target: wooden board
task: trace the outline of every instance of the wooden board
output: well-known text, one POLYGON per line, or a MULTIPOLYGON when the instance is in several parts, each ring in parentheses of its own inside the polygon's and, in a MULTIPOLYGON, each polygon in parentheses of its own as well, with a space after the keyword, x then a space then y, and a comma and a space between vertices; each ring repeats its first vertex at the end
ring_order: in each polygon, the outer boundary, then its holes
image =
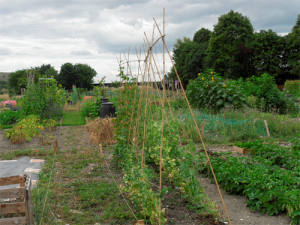
POLYGON ((25 194, 25 188, 13 188, 9 189, 4 189, 0 190, 0 199, 17 198, 24 198, 25 194))
POLYGON ((20 184, 21 178, 20 176, 11 176, 9 177, 1 177, 0 180, 0 186, 10 185, 15 184, 20 184))
POLYGON ((245 149, 235 146, 233 146, 233 150, 242 154, 248 154, 250 151, 250 149, 245 149))
POLYGON ((0 219, 0 224, 3 225, 11 225, 20 224, 24 224, 28 223, 26 221, 26 217, 11 217, 13 218, 8 218, 0 219))
POLYGON ((0 204, 0 215, 11 213, 20 213, 25 212, 25 204, 24 202, 20 202, 18 203, 14 203, 0 204))
POLYGON ((33 206, 31 192, 31 184, 32 186, 31 178, 29 178, 28 183, 26 190, 26 197, 27 197, 26 199, 27 213, 26 217, 28 218, 28 224, 34 224, 33 210, 33 206))

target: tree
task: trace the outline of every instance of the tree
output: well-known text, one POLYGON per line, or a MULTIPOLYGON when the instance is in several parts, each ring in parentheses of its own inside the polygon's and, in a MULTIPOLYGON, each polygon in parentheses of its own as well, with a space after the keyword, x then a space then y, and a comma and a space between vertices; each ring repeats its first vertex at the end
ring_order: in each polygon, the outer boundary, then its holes
POLYGON ((57 80, 59 84, 60 84, 68 90, 70 90, 72 89, 72 85, 76 83, 76 73, 74 67, 72 63, 66 63, 62 65, 61 68, 60 72, 58 76, 58 80, 57 80))
POLYGON ((193 42, 186 45, 183 51, 185 51, 185 48, 189 48, 188 49, 185 59, 185 63, 183 68, 183 72, 182 81, 185 89, 187 85, 189 80, 193 80, 197 78, 198 77, 198 73, 202 73, 204 70, 204 59, 206 56, 205 52, 208 46, 208 42, 205 42, 201 44, 195 43, 197 42, 193 42))
POLYGON ((254 60, 254 64, 256 72, 259 76, 264 73, 267 73, 274 77, 278 76, 280 74, 284 71, 285 67, 284 62, 284 55, 286 42, 286 38, 280 36, 275 32, 270 29, 268 31, 262 30, 259 33, 255 33, 255 38, 252 45, 253 47, 254 60))
POLYGON ((291 67, 291 73, 299 77, 300 77, 300 33, 300 14, 298 14, 298 19, 297 17, 296 23, 292 29, 292 32, 288 34, 287 43, 287 47, 289 51, 288 62, 288 63, 291 67))
POLYGON ((253 51, 251 47, 246 47, 244 43, 243 43, 238 46, 238 51, 235 55, 237 59, 238 62, 242 65, 243 71, 243 78, 248 78, 252 76, 254 71, 253 61, 253 51))
POLYGON ((45 71, 45 75, 48 77, 52 77, 57 80, 58 78, 58 72, 52 67, 50 68, 45 71))
POLYGON ((21 92, 20 88, 26 88, 27 80, 26 74, 26 70, 24 69, 20 70, 18 70, 10 74, 8 84, 9 82, 9 92, 10 96, 11 96, 22 93, 21 92))
POLYGON ((201 28, 201 29, 197 31, 194 35, 193 40, 193 42, 195 42, 199 44, 202 44, 210 41, 210 39, 211 31, 205 28, 201 28))
POLYGON ((78 87, 86 88, 91 89, 93 86, 93 79, 97 74, 95 70, 88 65, 86 64, 81 64, 79 63, 74 65, 71 63, 66 63, 61 66, 60 74, 59 72, 58 79, 58 83, 60 84, 68 90, 72 90, 72 85, 76 85, 78 87))
POLYGON ((74 67, 77 75, 76 86, 78 87, 92 89, 93 87, 93 79, 97 74, 97 73, 93 68, 86 64, 75 64, 74 67))
MULTIPOLYGON (((185 61, 186 52, 184 52, 182 51, 186 44, 193 42, 189 39, 191 38, 183 37, 183 40, 179 39, 176 40, 173 47, 173 54, 172 58, 175 63, 176 69, 180 78, 181 78, 183 74, 183 70, 185 61)), ((169 78, 176 80, 178 79, 173 67, 172 66, 171 71, 169 74, 169 78)))
POLYGON ((222 15, 218 18, 218 23, 214 25, 214 29, 212 33, 211 33, 207 56, 205 60, 205 68, 213 68, 223 76, 227 78, 238 78, 243 74, 242 70, 242 66, 235 56, 238 51, 238 46, 244 43, 247 47, 253 38, 253 27, 248 17, 246 17, 239 13, 232 10, 229 13, 222 15))

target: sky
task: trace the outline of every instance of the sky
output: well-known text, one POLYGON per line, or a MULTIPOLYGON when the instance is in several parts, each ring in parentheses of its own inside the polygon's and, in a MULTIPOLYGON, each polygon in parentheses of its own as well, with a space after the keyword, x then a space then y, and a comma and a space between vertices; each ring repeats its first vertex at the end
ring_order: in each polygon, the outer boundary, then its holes
MULTIPOLYGON (((96 70, 97 75, 94 79, 95 83, 105 76, 105 81, 110 82, 116 80, 119 67, 118 60, 123 60, 128 57, 128 51, 130 46, 129 60, 137 60, 135 47, 142 52, 141 59, 145 56, 143 46, 146 32, 149 43, 152 40, 154 17, 162 32, 163 16, 163 8, 165 8, 165 40, 171 55, 174 42, 179 38, 188 37, 192 39, 195 32, 203 27, 212 30, 217 23, 220 16, 226 14, 231 10, 238 12, 250 19, 255 31, 271 29, 279 34, 287 35, 295 24, 297 16, 300 12, 300 0, 294 0, 209 0, 205 1, 199 0, 183 0, 179 1, 153 0, 59 0, 0 0, 0 72, 13 72, 17 70, 35 67, 45 64, 51 64, 58 72, 64 63, 86 63, 96 70)), ((161 56, 162 45, 160 40, 156 45, 157 55, 161 56)), ((166 69, 169 70, 171 66, 170 56, 166 54, 166 69)), ((132 62, 131 68, 137 72, 138 68, 138 62, 132 62)), ((154 40, 161 36, 156 28, 154 34, 154 40)), ((158 57, 158 68, 162 69, 162 58, 158 57)))

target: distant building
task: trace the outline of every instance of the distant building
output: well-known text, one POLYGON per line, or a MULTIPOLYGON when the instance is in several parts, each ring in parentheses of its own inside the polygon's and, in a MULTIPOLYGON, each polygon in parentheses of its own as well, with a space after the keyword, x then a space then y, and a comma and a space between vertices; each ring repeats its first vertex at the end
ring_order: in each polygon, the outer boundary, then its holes
POLYGON ((12 73, 9 72, 0 72, 0 81, 7 81, 8 82, 10 74, 12 73))

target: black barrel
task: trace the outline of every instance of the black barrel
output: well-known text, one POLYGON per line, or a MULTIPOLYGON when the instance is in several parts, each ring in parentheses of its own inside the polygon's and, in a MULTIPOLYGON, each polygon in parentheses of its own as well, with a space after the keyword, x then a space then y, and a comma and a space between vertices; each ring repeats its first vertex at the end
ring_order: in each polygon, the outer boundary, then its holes
POLYGON ((104 97, 101 97, 101 102, 103 103, 104 102, 108 102, 108 98, 104 97))
POLYGON ((111 102, 102 102, 101 108, 100 111, 100 118, 111 117, 115 117, 115 106, 112 106, 115 104, 111 102))

